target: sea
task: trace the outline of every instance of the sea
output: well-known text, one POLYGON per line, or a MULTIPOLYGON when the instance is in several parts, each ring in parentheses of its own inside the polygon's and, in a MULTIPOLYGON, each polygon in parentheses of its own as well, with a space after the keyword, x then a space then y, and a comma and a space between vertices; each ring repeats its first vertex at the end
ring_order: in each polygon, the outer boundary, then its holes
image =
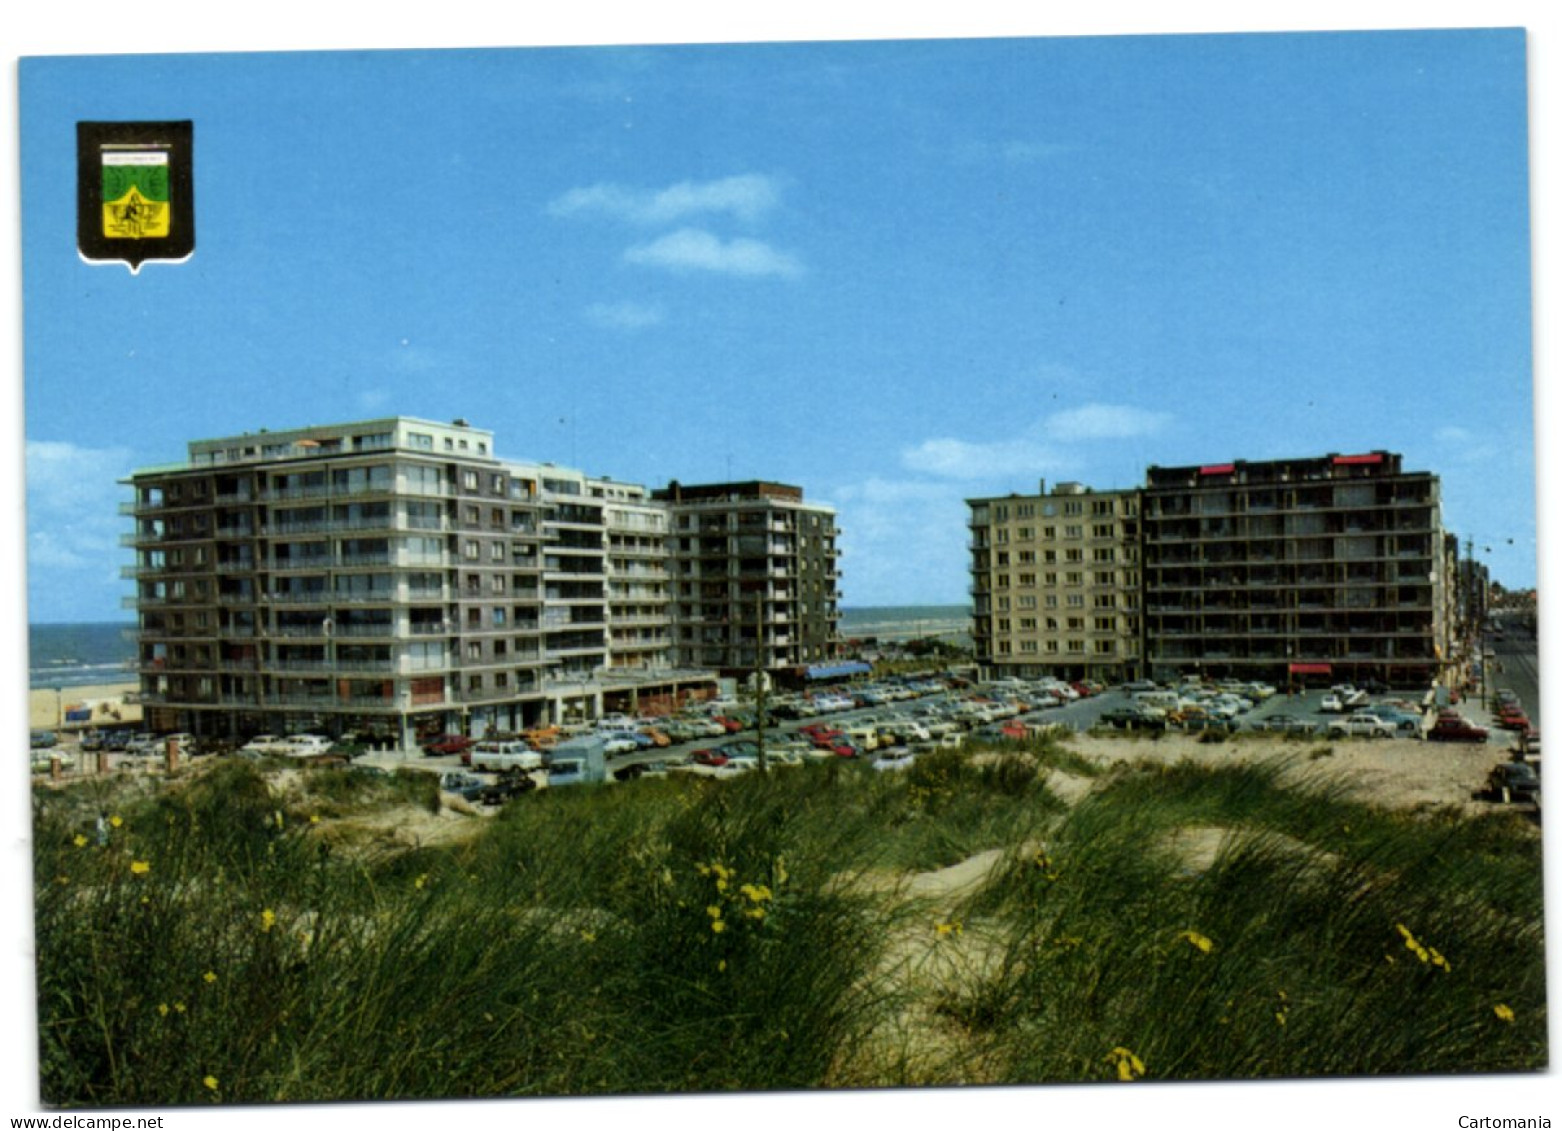
MULTIPOLYGON (((63 688, 134 681, 135 645, 126 635, 133 622, 114 622, 31 624, 29 628, 29 686, 33 689, 63 688)), ((920 606, 873 606, 842 609, 841 634, 844 639, 906 640, 921 637, 935 637, 954 643, 969 643, 971 608, 959 605, 928 605, 920 606)))
POLYGON ((134 682, 136 675, 131 666, 135 658, 135 644, 127 636, 127 630, 134 628, 133 622, 116 621, 112 622, 33 624, 29 626, 29 685, 31 689, 69 688, 89 685, 134 682))

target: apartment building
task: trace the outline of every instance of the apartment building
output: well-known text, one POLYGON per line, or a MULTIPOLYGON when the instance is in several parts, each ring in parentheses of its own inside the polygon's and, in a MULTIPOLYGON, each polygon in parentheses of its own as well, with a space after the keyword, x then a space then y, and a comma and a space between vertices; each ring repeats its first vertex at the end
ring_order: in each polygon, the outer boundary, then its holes
POLYGON ((968 499, 974 620, 973 637, 979 662, 996 677, 1035 678, 1045 675, 1116 682, 1138 676, 1142 665, 1142 635, 1139 494, 1136 490, 1096 491, 1077 483, 1060 483, 1048 495, 1044 481, 1036 495, 968 499))
POLYGON ((1144 592, 1148 673, 1154 679, 1190 672, 1298 683, 1378 680, 1397 686, 1423 686, 1450 679, 1459 659, 1451 649, 1458 596, 1450 590, 1458 548, 1442 529, 1439 480, 1430 473, 1404 470, 1398 454, 1378 451, 1360 454, 1149 469, 1143 496, 1144 592))
POLYGON ((669 508, 673 624, 677 661, 683 665, 714 668, 728 675, 799 668, 834 658, 839 650, 839 555, 835 511, 827 506, 806 502, 802 488, 773 482, 754 481, 690 486, 674 482, 652 494, 669 508))
POLYGON ((135 583, 136 636, 142 700, 152 727, 235 737, 266 731, 352 732, 409 749, 420 734, 457 730, 477 735, 596 714, 647 698, 670 702, 714 688, 713 673, 671 666, 664 581, 658 581, 657 549, 666 521, 664 509, 648 504, 643 489, 552 466, 503 462, 493 454, 493 434, 458 420, 452 424, 393 418, 191 442, 186 463, 136 471, 126 481, 135 495, 122 509, 136 524, 123 540, 137 555, 124 574, 135 583))

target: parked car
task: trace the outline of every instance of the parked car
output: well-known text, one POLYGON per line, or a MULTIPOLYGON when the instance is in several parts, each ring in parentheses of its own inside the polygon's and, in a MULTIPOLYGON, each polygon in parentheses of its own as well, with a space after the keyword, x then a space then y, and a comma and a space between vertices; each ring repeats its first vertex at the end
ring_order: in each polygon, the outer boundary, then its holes
POLYGON ((1274 733, 1293 735, 1311 735, 1318 729, 1317 724, 1309 720, 1293 714, 1281 712, 1254 721, 1250 724, 1253 729, 1274 733))
POLYGON ((520 740, 484 740, 476 743, 463 757, 474 769, 498 772, 511 769, 527 772, 541 768, 543 764, 542 755, 520 740))
POLYGON ((308 758, 327 754, 333 746, 333 740, 324 736, 305 733, 286 736, 274 752, 293 758, 308 758))
POLYGON ((1325 734, 1332 739, 1349 737, 1392 738, 1395 734, 1395 727, 1378 716, 1367 712, 1360 712, 1345 718, 1332 721, 1326 725, 1325 734))
POLYGON ((1491 799, 1505 803, 1512 802, 1533 802, 1540 791, 1540 780, 1533 767, 1525 763, 1508 762, 1496 765, 1489 773, 1486 792, 1491 799))
POLYGON ((1472 723, 1458 715, 1441 714, 1425 737, 1430 741, 1446 741, 1484 743, 1489 739, 1487 730, 1472 723))
POLYGON ((518 769, 512 769, 501 773, 495 782, 486 786, 479 792, 478 799, 481 804, 492 806, 502 804, 516 796, 530 791, 536 788, 536 783, 529 774, 518 769))
POLYGON ((1165 715, 1139 706, 1127 706, 1106 711, 1100 716, 1099 723, 1119 729, 1137 729, 1164 730, 1166 726, 1165 715))
POLYGON ((432 756, 460 755, 470 748, 477 740, 458 734, 446 733, 433 736, 422 743, 422 749, 425 755, 432 756))
POLYGON ((471 774, 456 772, 448 772, 440 775, 440 787, 442 791, 456 794, 468 801, 476 801, 487 783, 471 774))

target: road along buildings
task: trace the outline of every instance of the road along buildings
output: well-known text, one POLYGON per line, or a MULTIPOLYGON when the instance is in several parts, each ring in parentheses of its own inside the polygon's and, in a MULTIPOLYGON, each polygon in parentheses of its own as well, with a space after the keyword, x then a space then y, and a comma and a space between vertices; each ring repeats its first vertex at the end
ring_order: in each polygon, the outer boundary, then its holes
POLYGON ((1442 529, 1438 479, 1427 472, 1406 472, 1399 454, 1381 452, 1148 469, 1143 488, 1101 493, 1067 483, 1046 494, 969 500, 976 645, 979 663, 996 671, 1110 679, 1199 675, 1289 684, 1379 681, 1397 686, 1452 685, 1464 676, 1456 541, 1442 529))
POLYGON ((701 506, 732 494, 731 488, 668 488, 691 496, 687 505, 655 499, 646 488, 559 467, 498 459, 492 433, 467 424, 391 418, 191 442, 185 463, 137 470, 126 481, 135 495, 122 509, 136 524, 123 540, 136 554, 125 575, 133 581, 140 697, 152 728, 233 737, 263 732, 351 732, 407 749, 428 732, 482 734, 601 715, 605 710, 658 711, 713 692, 719 669, 829 657, 838 643, 832 511, 802 502, 799 488, 765 484, 763 504, 720 511, 733 526, 726 559, 704 540, 691 560, 673 540, 675 522, 718 510, 701 506), (719 576, 732 582, 730 651, 687 647, 716 614, 702 598, 673 605, 673 562, 698 561, 700 584, 719 576), (748 515, 763 515, 763 553, 751 551, 748 515), (738 621, 754 593, 761 597, 746 625, 738 621))

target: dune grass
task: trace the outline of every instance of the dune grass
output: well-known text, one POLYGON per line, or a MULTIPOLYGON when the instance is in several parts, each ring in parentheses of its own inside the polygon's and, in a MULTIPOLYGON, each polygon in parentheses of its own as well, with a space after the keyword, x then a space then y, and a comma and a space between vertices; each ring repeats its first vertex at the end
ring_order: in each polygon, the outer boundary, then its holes
POLYGON ((293 792, 241 761, 211 766, 163 792, 109 794, 95 786, 39 794, 34 807, 41 1071, 46 1103, 79 1106, 785 1089, 906 1083, 1286 1076, 1535 1069, 1546 1062, 1538 837, 1514 821, 1382 813, 1329 789, 1285 786, 1276 767, 1114 769, 1071 811, 1045 788, 1048 766, 1083 774, 1090 764, 1043 742, 990 758, 942 751, 897 774, 837 762, 715 781, 679 777, 525 795, 467 840, 432 848, 334 835, 354 814, 427 811, 428 781, 311 775, 293 792), (986 883, 942 922, 880 878, 934 870, 995 848, 1007 854, 986 883), (919 954, 945 944, 956 919, 976 958, 930 967, 919 954), (925 1033, 903 1034, 906 1017, 923 1017, 940 1036, 929 1055, 925 1033), (1190 830, 1207 845, 1202 856, 1186 851, 1190 830))

